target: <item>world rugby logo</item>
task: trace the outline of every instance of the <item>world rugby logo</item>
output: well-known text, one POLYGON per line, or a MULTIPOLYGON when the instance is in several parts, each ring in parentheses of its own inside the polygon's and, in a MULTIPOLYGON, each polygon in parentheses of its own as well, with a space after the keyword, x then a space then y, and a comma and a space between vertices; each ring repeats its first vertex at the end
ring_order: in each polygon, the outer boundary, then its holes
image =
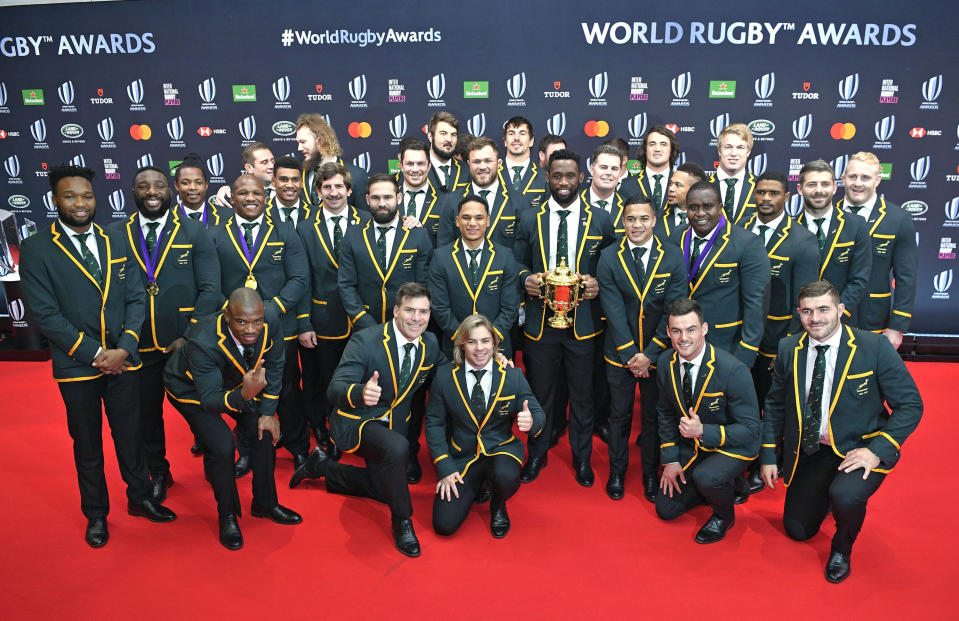
POLYGON ((591 95, 594 99, 599 99, 604 97, 608 87, 608 77, 607 72, 603 72, 597 74, 590 79, 588 83, 588 87, 591 95))
POLYGON ((202 81, 198 86, 198 91, 202 101, 208 104, 214 101, 216 94, 216 87, 214 78, 210 77, 202 81))
POLYGON ((7 90, 4 82, 0 82, 0 107, 5 107, 7 102, 7 90))
POLYGON ((671 84, 672 92, 675 98, 680 99, 685 99, 689 93, 691 85, 691 72, 685 72, 672 79, 671 84))
POLYGON ((486 120, 485 113, 479 113, 470 118, 467 122, 467 128, 470 133, 475 136, 482 136, 485 134, 486 126, 486 120))
POLYGON ((218 177, 222 176, 224 164, 222 153, 217 153, 206 160, 207 169, 211 176, 218 177))
POLYGON ((46 137, 46 125, 44 119, 38 119, 31 124, 30 129, 31 134, 35 142, 40 143, 44 142, 46 137))
POLYGON ((144 91, 143 84, 141 79, 136 79, 127 86, 126 91, 132 104, 141 104, 143 99, 144 91))
POLYGON ((849 155, 848 154, 842 155, 834 159, 831 163, 834 173, 834 177, 837 181, 842 177, 849 159, 849 155))
POLYGON ((892 136, 895 129, 895 114, 884 118, 876 122, 874 128, 876 139, 881 142, 887 142, 892 136))
POLYGON ((755 176, 760 176, 766 171, 767 165, 767 155, 764 153, 751 158, 747 167, 749 172, 755 176))
MULTIPOLYGON (((85 157, 81 154, 78 154, 72 158, 69 162, 70 165, 80 167, 86 167, 85 157)), ((152 166, 152 161, 151 164, 152 166)))
POLYGON ((45 207, 48 212, 55 212, 57 208, 53 201, 52 191, 48 191, 43 197, 43 202, 45 207))
POLYGON ((949 269, 941 272, 934 277, 933 284, 936 293, 942 294, 947 292, 951 287, 953 279, 953 269, 949 269))
POLYGON ((680 166, 686 162, 686 153, 684 152, 680 152, 673 167, 674 171, 680 166))
POLYGON ((115 190, 108 196, 108 202, 112 210, 118 213, 123 212, 125 205, 125 195, 123 191, 119 190, 115 190))
POLYGON ((61 101, 64 106, 72 105, 75 96, 74 87, 71 80, 60 85, 57 92, 61 101))
POLYGON ((154 162, 151 154, 145 154, 136 160, 136 166, 139 168, 154 166, 154 162))
POLYGON ((18 322, 23 322, 25 315, 25 308, 23 300, 18 298, 12 301, 8 304, 9 314, 13 321, 18 322))
POLYGON ((437 100, 442 99, 445 92, 446 85, 445 74, 441 73, 433 76, 430 80, 428 80, 426 85, 428 94, 430 99, 437 100))
POLYGON ((364 73, 353 78, 348 85, 348 90, 352 99, 355 101, 363 100, 365 98, 367 87, 367 81, 364 73))
POLYGON ((252 116, 245 117, 238 125, 240 133, 244 140, 251 141, 254 137, 257 129, 256 124, 255 117, 251 115, 252 116))
POLYGON ((627 125, 628 130, 633 138, 638 139, 642 137, 646 133, 647 121, 647 116, 645 112, 634 115, 631 119, 628 120, 627 125))
POLYGON ((959 197, 955 197, 945 203, 945 213, 946 219, 951 221, 955 221, 959 220, 959 197))
POLYGON ((910 166, 910 173, 914 182, 919 182, 924 181, 927 176, 930 169, 931 160, 929 156, 924 156, 914 161, 910 166))
POLYGON ((4 165, 5 170, 8 176, 14 178, 19 176, 20 171, 20 167, 19 160, 17 155, 11 155, 5 160, 4 165))
POLYGON ((277 102, 286 102, 290 93, 290 84, 288 75, 275 80, 272 86, 272 91, 277 102))
POLYGON ((169 121, 166 125, 166 128, 171 140, 175 141, 179 141, 182 139, 184 128, 183 121, 181 116, 177 116, 169 121))
POLYGON ((111 116, 100 121, 97 126, 97 130, 100 137, 103 142, 109 142, 112 140, 114 133, 114 126, 111 116))
POLYGON ((791 217, 797 217, 804 209, 803 195, 796 193, 791 195, 785 207, 787 214, 791 217))
POLYGON ((728 113, 724 113, 716 116, 715 118, 710 121, 710 130, 713 138, 718 140, 718 136, 726 126, 730 125, 730 118, 728 113))
POLYGON ((388 127, 391 134, 395 139, 401 139, 406 133, 408 128, 406 115, 404 114, 397 115, 388 123, 388 127))
POLYGON ((524 71, 511 77, 507 82, 507 91, 511 99, 519 99, 524 96, 526 87, 526 76, 524 71))
POLYGON ((775 86, 775 73, 768 73, 757 79, 754 84, 755 92, 758 99, 768 99, 772 96, 775 86))
POLYGON ((547 132, 556 135, 562 136, 566 128, 566 114, 563 112, 552 115, 546 122, 547 132))
POLYGON ((941 94, 943 78, 942 74, 934 76, 922 83, 922 95, 925 102, 934 102, 939 96, 941 94))
POLYGON ((848 101, 854 99, 858 91, 859 85, 859 74, 855 73, 847 76, 838 83, 838 91, 841 100, 848 101))
POLYGON ((371 166, 371 157, 369 152, 365 152, 360 154, 353 159, 353 164, 369 173, 371 166))
POLYGON ((812 129, 813 118, 813 114, 806 114, 793 121, 792 125, 792 129, 794 137, 797 141, 803 141, 807 139, 812 129))

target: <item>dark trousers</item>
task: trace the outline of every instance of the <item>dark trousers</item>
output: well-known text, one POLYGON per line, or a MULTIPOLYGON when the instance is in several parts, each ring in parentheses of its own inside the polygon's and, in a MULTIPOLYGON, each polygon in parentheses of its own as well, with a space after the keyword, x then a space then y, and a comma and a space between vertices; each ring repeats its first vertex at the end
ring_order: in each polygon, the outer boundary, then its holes
MULTIPOLYGON (((276 413, 280 424, 282 445, 293 455, 306 455, 309 451, 309 440, 303 396, 300 386, 301 377, 298 356, 298 340, 292 339, 284 341, 285 353, 285 365, 276 413)), ((256 426, 254 418, 252 427, 248 426, 244 420, 238 421, 236 429, 236 438, 237 450, 240 456, 250 456, 250 447, 255 440, 256 426)))
POLYGON ((863 525, 868 500, 878 489, 886 477, 883 473, 871 472, 866 480, 861 479, 864 472, 860 469, 849 473, 839 472, 838 467, 843 460, 826 445, 812 455, 801 455, 795 474, 786 492, 783 521, 786 534, 797 541, 804 541, 814 536, 831 509, 836 522, 837 529, 832 541, 832 551, 850 555, 852 547, 863 525))
POLYGON ((606 369, 608 365, 604 358, 605 342, 605 336, 602 334, 592 339, 596 348, 594 355, 594 364, 592 380, 594 395, 594 429, 609 423, 611 412, 611 398, 606 369))
POLYGON ((455 496, 449 501, 440 498, 439 494, 434 495, 433 512, 433 528, 440 535, 451 535, 460 527, 467 517, 473 502, 483 485, 487 480, 491 483, 493 492, 492 507, 500 507, 517 492, 520 486, 520 476, 522 465, 510 455, 495 455, 493 456, 480 456, 468 469, 463 477, 463 485, 457 485, 459 497, 455 496))
POLYGON ((756 361, 751 371, 757 395, 760 410, 763 410, 766 397, 770 389, 772 380, 772 371, 770 368, 770 363, 775 360, 762 355, 757 355, 756 361))
POLYGON ((629 444, 635 399, 635 391, 638 383, 640 390, 641 412, 641 428, 640 437, 642 470, 643 476, 654 476, 658 475, 659 461, 658 416, 656 406, 658 395, 655 372, 651 371, 649 378, 636 378, 628 368, 618 367, 607 363, 606 367, 610 398, 610 416, 609 421, 610 431, 609 448, 610 470, 611 474, 625 475, 629 461, 629 444))
MULTIPOLYGON (((171 400, 174 406, 186 420, 203 449, 204 474, 207 480, 212 486, 219 516, 242 515, 233 467, 234 457, 234 437, 221 415, 208 412, 197 405, 171 400)), ((274 477, 275 451, 271 432, 264 431, 262 439, 257 439, 257 414, 248 412, 228 412, 230 416, 237 420, 237 428, 253 428, 253 434, 250 446, 250 459, 253 475, 252 483, 253 503, 267 510, 272 509, 278 502, 274 477)))
POLYGON ((366 467, 357 467, 330 461, 327 466, 326 485, 328 492, 371 498, 389 505, 393 519, 409 519, 413 513, 406 473, 409 456, 409 442, 405 436, 390 429, 380 422, 370 421, 363 426, 360 445, 354 453, 365 460, 366 467))
POLYGON ((318 338, 316 347, 312 349, 300 347, 299 354, 302 367, 302 379, 303 397, 307 420, 310 427, 320 429, 324 432, 328 432, 328 419, 331 408, 326 396, 327 390, 335 369, 341 358, 348 339, 328 340, 318 338))
POLYGON ((656 512, 661 519, 668 520, 675 519, 690 509, 704 503, 710 505, 718 518, 725 520, 732 520, 734 516, 734 491, 733 480, 744 471, 748 465, 747 461, 735 458, 719 453, 713 453, 706 456, 701 455, 685 472, 686 484, 680 483, 682 490, 678 495, 674 491, 671 499, 667 493, 659 492, 655 504, 656 512))
POLYGON ((576 341, 571 329, 561 330, 545 326, 540 341, 528 340, 524 349, 527 377, 531 388, 546 415, 546 422, 543 432, 536 437, 528 439, 528 450, 531 457, 543 457, 548 450, 553 422, 556 397, 556 385, 565 381, 569 387, 570 413, 569 436, 573 460, 577 464, 589 462, 592 449, 592 437, 594 418, 594 393, 592 383, 594 369, 595 339, 576 341), (560 374, 565 367, 565 378, 560 374))
POLYGON ((69 432, 73 440, 74 457, 78 480, 82 512, 88 518, 105 518, 109 511, 109 500, 105 477, 102 438, 102 419, 104 410, 110 427, 121 477, 126 484, 128 500, 135 503, 151 497, 152 489, 140 439, 139 371, 130 371, 117 375, 107 375, 91 380, 57 383, 65 405, 69 432))
POLYGON ((411 398, 410 417, 409 423, 407 429, 407 435, 409 446, 409 456, 410 460, 416 459, 420 446, 419 440, 422 432, 426 403, 427 394, 432 382, 432 375, 421 387, 414 392, 411 398))
POLYGON ((163 383, 163 369, 168 356, 161 353, 152 352, 143 355, 143 367, 139 370, 140 380, 139 400, 141 412, 140 429, 146 463, 151 476, 169 475, 170 465, 166 458, 165 435, 163 416, 163 405, 165 394, 163 383))

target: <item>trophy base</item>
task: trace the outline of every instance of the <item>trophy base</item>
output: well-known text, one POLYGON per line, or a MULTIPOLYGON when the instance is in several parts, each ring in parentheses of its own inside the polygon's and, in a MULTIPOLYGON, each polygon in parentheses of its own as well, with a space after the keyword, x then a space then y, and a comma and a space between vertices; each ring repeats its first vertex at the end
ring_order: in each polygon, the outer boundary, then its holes
POLYGON ((547 320, 547 324, 551 327, 557 329, 567 329, 573 326, 573 320, 567 316, 554 315, 554 316, 547 320))

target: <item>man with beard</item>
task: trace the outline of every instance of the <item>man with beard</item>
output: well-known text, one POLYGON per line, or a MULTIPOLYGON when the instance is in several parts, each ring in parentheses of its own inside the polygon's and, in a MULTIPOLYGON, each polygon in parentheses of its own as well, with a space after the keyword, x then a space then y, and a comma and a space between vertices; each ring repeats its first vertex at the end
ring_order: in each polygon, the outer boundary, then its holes
POLYGON ((798 310, 804 330, 780 341, 762 429, 761 472, 766 485, 773 489, 777 478, 776 449, 782 446, 782 478, 787 487, 782 524, 788 537, 804 542, 815 535, 831 510, 837 527, 825 569, 825 579, 836 584, 849 576, 851 549, 863 525, 868 501, 900 459, 901 446, 917 426, 923 412, 923 402, 909 371, 886 337, 841 324, 843 309, 837 290, 827 280, 806 285, 799 291, 798 310))
POLYGON ((319 447, 335 458, 339 453, 329 438, 328 421, 330 406, 324 394, 352 331, 352 325, 343 306, 338 283, 338 274, 344 237, 349 230, 363 225, 370 220, 370 215, 347 204, 351 190, 351 178, 349 172, 343 165, 327 163, 320 166, 315 177, 321 202, 315 219, 300 222, 297 228, 306 252, 312 284, 310 294, 304 295, 297 309, 297 327, 303 375, 303 390, 308 420, 319 447))
POLYGON ((509 119, 504 125, 504 142, 506 149, 505 161, 500 164, 508 191, 512 194, 517 194, 533 207, 539 207, 540 203, 547 198, 545 176, 542 168, 532 161, 531 155, 534 142, 534 134, 531 122, 523 117, 517 116, 509 119))
POLYGON ((233 215, 233 210, 228 207, 218 205, 212 198, 208 200, 206 195, 209 185, 205 167, 198 154, 191 153, 184 158, 174 173, 174 186, 178 193, 178 203, 173 210, 181 217, 187 217, 202 222, 205 228, 209 228, 220 224, 233 215))
MULTIPOLYGON (((284 371, 284 352, 275 314, 271 311, 269 315, 259 294, 253 289, 241 287, 231 293, 224 311, 203 319, 191 329, 188 342, 174 353, 166 367, 163 378, 173 404, 186 420, 204 448, 204 472, 216 498, 219 521, 219 540, 224 547, 234 551, 243 546, 243 540, 237 519, 241 511, 236 482, 232 472, 233 438, 221 414, 227 414, 238 420, 238 427, 254 429, 251 451, 253 474, 251 516, 269 519, 279 524, 292 525, 303 521, 300 515, 278 503, 274 477, 275 455, 274 447, 282 434, 274 414, 284 371)), ((244 200, 241 194, 236 194, 238 206, 244 200)))
MULTIPOLYGON (((500 173, 502 165, 495 142, 485 137, 477 137, 471 142, 468 162, 471 181, 464 189, 462 196, 457 195, 455 199, 460 200, 469 195, 480 196, 488 205, 489 223, 487 237, 495 246, 512 250, 516 231, 517 219, 522 212, 530 208, 530 204, 521 192, 510 190, 508 184, 500 173)), ((439 239, 440 244, 450 244, 460 236, 456 222, 458 204, 450 201, 445 208, 439 239)))
POLYGON ((265 212, 272 220, 283 223, 295 228, 302 222, 311 220, 317 209, 301 198, 301 188, 303 180, 302 165, 300 161, 291 156, 282 156, 275 161, 272 181, 275 191, 274 198, 267 201, 265 212))
POLYGON ((166 454, 163 414, 164 389, 162 376, 164 366, 170 355, 185 344, 185 333, 190 324, 218 310, 220 299, 220 267, 215 248, 201 223, 170 210, 172 195, 164 170, 144 166, 134 176, 132 193, 137 212, 125 222, 118 222, 110 227, 120 232, 126 243, 126 250, 135 260, 138 267, 136 273, 141 278, 146 294, 145 320, 140 331, 139 350, 143 366, 140 372, 140 389, 141 431, 145 456, 153 484, 153 497, 159 502, 163 501, 173 480, 166 454))
MULTIPOLYGON (((392 319, 360 330, 350 339, 330 384, 327 397, 336 409, 331 418, 331 435, 338 448, 348 453, 353 453, 365 460, 365 468, 341 464, 331 460, 318 447, 311 453, 308 463, 296 470, 290 484, 293 489, 305 478, 325 478, 327 492, 372 498, 389 506, 395 548, 409 557, 420 556, 420 549, 411 518, 413 510, 406 474, 409 455, 407 428, 411 397, 435 372, 435 368, 446 361, 433 334, 426 331, 430 315, 430 292, 426 286, 415 282, 406 282, 396 292, 392 319)), ((373 210, 379 207, 387 180, 394 181, 388 174, 376 174, 370 177, 369 191, 373 210)))
POLYGON ((760 448, 760 429, 759 408, 748 369, 733 355, 706 341, 710 327, 704 317, 703 310, 695 300, 679 299, 668 308, 668 330, 672 347, 661 354, 657 362, 658 404, 661 461, 664 466, 656 507, 657 515, 664 520, 673 520, 699 504, 708 504, 714 512, 694 538, 697 543, 708 544, 720 541, 735 523, 733 482, 757 456, 760 448))
POLYGON ((565 139, 561 136, 553 134, 546 134, 539 142, 538 146, 539 166, 544 172, 543 185, 544 183, 544 191, 549 188, 545 178, 545 170, 548 166, 549 158, 554 151, 567 148, 565 139))
POLYGON ((432 115, 428 124, 427 134, 430 145, 430 163, 429 180, 433 187, 441 193, 456 192, 469 183, 469 173, 453 155, 457 145, 459 121, 447 111, 440 111, 432 115))
POLYGON ((707 175, 700 165, 693 162, 685 162, 676 169, 671 176, 667 194, 667 206, 661 216, 657 218, 656 229, 655 233, 660 239, 667 240, 678 246, 682 234, 689 226, 686 208, 686 198, 689 188, 698 181, 707 181, 707 175))
POLYGON ((406 229, 421 226, 426 230, 434 247, 437 242, 437 235, 446 202, 446 194, 437 191, 429 179, 430 164, 428 146, 416 138, 406 138, 400 143, 398 156, 401 170, 397 181, 401 184, 400 212, 406 229))
POLYGON ((679 156, 679 143, 674 133, 665 127, 661 126, 654 126, 647 131, 637 152, 637 159, 642 169, 636 174, 636 179, 645 195, 650 199, 655 209, 657 217, 662 215, 667 205, 667 195, 671 180, 670 172, 679 156))
POLYGON ((721 195, 721 205, 727 220, 737 226, 742 226, 752 215, 755 210, 755 204, 753 200, 754 175, 746 170, 753 143, 753 135, 745 124, 737 123, 725 127, 717 138, 717 148, 719 156, 719 167, 715 173, 711 175, 709 181, 715 184, 721 195))
MULTIPOLYGON (((233 184, 235 216, 222 225, 213 229, 212 234, 221 265, 221 294, 224 298, 237 289, 244 286, 257 290, 264 299, 268 311, 277 315, 277 346, 283 342, 285 349, 285 364, 277 411, 283 436, 283 445, 293 455, 295 467, 305 461, 309 448, 309 439, 299 383, 297 354, 296 307, 309 288, 308 268, 300 237, 292 227, 275 223, 264 213, 265 197, 261 181, 255 175, 241 175, 233 184)), ((235 467, 235 476, 240 477, 250 472, 249 447, 256 430, 245 425, 246 419, 241 419, 236 426, 238 457, 235 467)))
MULTIPOLYGON (((261 142, 253 142, 242 150, 241 157, 245 174, 253 175, 262 183, 267 202, 273 202, 275 194, 275 189, 272 185, 273 171, 275 160, 274 155, 267 145, 261 142)), ((222 186, 216 195, 215 202, 221 206, 231 207, 231 186, 222 186)))
POLYGON ((797 217, 797 221, 817 237, 819 268, 818 279, 830 281, 839 292, 845 321, 850 325, 856 325, 856 319, 849 313, 865 298, 873 261, 867 223, 863 218, 854 218, 845 212, 833 206, 836 184, 832 166, 823 160, 814 160, 805 164, 800 171, 798 189, 804 200, 804 211, 797 217))
POLYGON ((855 314, 860 328, 875 332, 882 332, 897 350, 902 340, 902 334, 909 326, 916 290, 916 278, 918 266, 918 251, 912 216, 899 206, 875 194, 881 179, 881 168, 878 158, 870 152, 858 152, 851 156, 843 174, 845 197, 837 205, 837 209, 855 214, 864 219, 872 248, 872 268, 866 292, 855 314), (890 278, 896 284, 893 290, 890 278))
POLYGON ((324 163, 333 162, 345 167, 350 173, 353 191, 350 195, 349 204, 364 212, 367 208, 365 201, 367 182, 367 173, 360 168, 344 161, 342 157, 343 152, 335 133, 322 115, 314 113, 300 115, 296 122, 296 138, 300 154, 304 157, 302 186, 305 200, 310 206, 317 206, 320 200, 315 180, 317 169, 324 163))
POLYGON ((24 294, 34 322, 50 343, 53 373, 64 402, 68 428, 74 443, 74 456, 83 513, 88 520, 84 539, 92 547, 102 547, 108 540, 106 517, 110 509, 103 467, 102 412, 106 413, 115 447, 119 469, 127 487, 128 513, 157 522, 170 522, 177 516, 152 498, 152 488, 139 434, 140 421, 138 331, 143 326, 145 295, 134 258, 128 252, 120 233, 93 225, 95 210, 92 169, 70 166, 52 167, 48 176, 58 217, 48 228, 24 240, 20 256, 24 294))
POLYGON ((593 375, 596 340, 602 333, 602 319, 597 297, 599 290, 595 275, 600 251, 615 240, 612 224, 608 214, 580 200, 578 191, 583 179, 578 155, 568 150, 557 150, 550 157, 547 177, 552 197, 537 210, 527 209, 521 213, 513 251, 520 268, 518 276, 527 292, 524 358, 531 387, 547 416, 546 432, 529 441, 530 459, 523 468, 522 481, 533 481, 546 464, 557 381, 561 381, 559 370, 564 367, 568 384, 577 388, 570 391, 570 440, 576 481, 587 487, 594 483, 594 474, 590 464, 594 416, 593 385, 582 380, 593 375), (565 330, 546 325, 546 307, 541 297, 545 273, 554 269, 562 263, 583 278, 584 298, 572 313, 573 325, 565 330))

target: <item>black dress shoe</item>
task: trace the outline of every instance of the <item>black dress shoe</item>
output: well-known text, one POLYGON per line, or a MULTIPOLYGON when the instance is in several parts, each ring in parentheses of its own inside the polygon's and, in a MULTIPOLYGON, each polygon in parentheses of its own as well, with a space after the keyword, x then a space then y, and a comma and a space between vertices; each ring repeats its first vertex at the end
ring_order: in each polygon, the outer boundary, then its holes
POLYGON ((191 446, 190 451, 193 456, 200 456, 204 453, 202 447, 197 440, 195 441, 193 445, 191 446))
POLYGON ((530 457, 521 470, 520 480, 524 483, 530 483, 538 477, 540 470, 546 466, 548 462, 548 456, 546 455, 540 457, 530 457))
POLYGON ((294 470, 305 464, 308 458, 307 454, 293 454, 293 460, 294 470))
POLYGON ((838 583, 844 580, 850 575, 851 569, 849 556, 840 552, 832 551, 825 568, 825 578, 832 583, 838 583))
POLYGON ((329 458, 327 454, 316 446, 310 454, 305 463, 298 467, 294 472, 289 483, 289 487, 293 489, 306 478, 316 479, 326 475, 326 469, 329 458))
POLYGON ((161 503, 166 499, 167 493, 167 489, 172 486, 174 482, 170 473, 153 476, 152 479, 152 497, 155 502, 161 503))
POLYGON ((474 504, 484 504, 490 501, 492 497, 492 488, 490 483, 487 479, 483 484, 479 492, 474 500, 474 504))
POLYGON ((600 438, 602 442, 608 445, 610 432, 608 423, 604 423, 594 428, 594 434, 600 438))
POLYGON ((609 497, 614 500, 618 500, 624 498, 624 475, 611 473, 606 485, 606 492, 609 497))
POLYGON ((335 461, 339 461, 342 456, 342 451, 336 447, 335 443, 328 439, 327 441, 318 445, 320 449, 328 455, 331 460, 335 461))
POLYGON ((590 464, 587 462, 580 464, 574 464, 576 482, 585 487, 590 487, 594 484, 595 476, 590 464))
POLYGON ((128 502, 128 513, 133 516, 139 516, 146 517, 149 521, 162 523, 174 521, 177 517, 174 512, 150 498, 146 498, 138 503, 128 502))
POLYGON ((765 490, 765 484, 759 471, 758 470, 749 474, 747 481, 750 494, 755 494, 765 490))
POLYGON ((85 534, 85 540, 87 544, 94 548, 98 548, 104 546, 109 539, 109 535, 105 518, 89 518, 85 534))
POLYGON ((655 502, 659 489, 659 483, 655 475, 644 475, 643 479, 644 497, 650 502, 655 502))
POLYGON ((735 518, 727 521, 717 517, 714 513, 700 530, 695 537, 696 542, 702 544, 708 544, 720 541, 724 538, 726 533, 735 524, 735 518))
POLYGON ((267 518, 279 524, 288 525, 298 524, 302 522, 302 518, 298 513, 278 504, 271 509, 264 509, 256 504, 252 504, 251 509, 251 516, 259 518, 267 518))
POLYGON ((249 458, 246 456, 241 456, 236 460, 234 470, 234 475, 236 479, 243 477, 251 471, 251 466, 249 462, 249 458))
POLYGON ((222 545, 228 549, 233 550, 239 550, 243 545, 243 539, 236 516, 233 514, 219 517, 219 539, 222 545))
POLYGON ((501 506, 491 510, 491 516, 490 523, 491 533, 494 538, 500 539, 505 537, 511 528, 511 523, 504 503, 501 503, 501 506))
POLYGON ((746 503, 750 495, 750 489, 748 484, 744 475, 740 475, 733 480, 734 490, 734 504, 741 504, 746 503))
POLYGON ((409 484, 416 484, 422 479, 422 469, 416 457, 411 455, 407 468, 407 479, 409 484))
POLYGON ((418 557, 421 553, 419 543, 414 531, 412 521, 408 519, 399 520, 393 519, 391 527, 396 549, 405 555, 411 557, 418 557))

